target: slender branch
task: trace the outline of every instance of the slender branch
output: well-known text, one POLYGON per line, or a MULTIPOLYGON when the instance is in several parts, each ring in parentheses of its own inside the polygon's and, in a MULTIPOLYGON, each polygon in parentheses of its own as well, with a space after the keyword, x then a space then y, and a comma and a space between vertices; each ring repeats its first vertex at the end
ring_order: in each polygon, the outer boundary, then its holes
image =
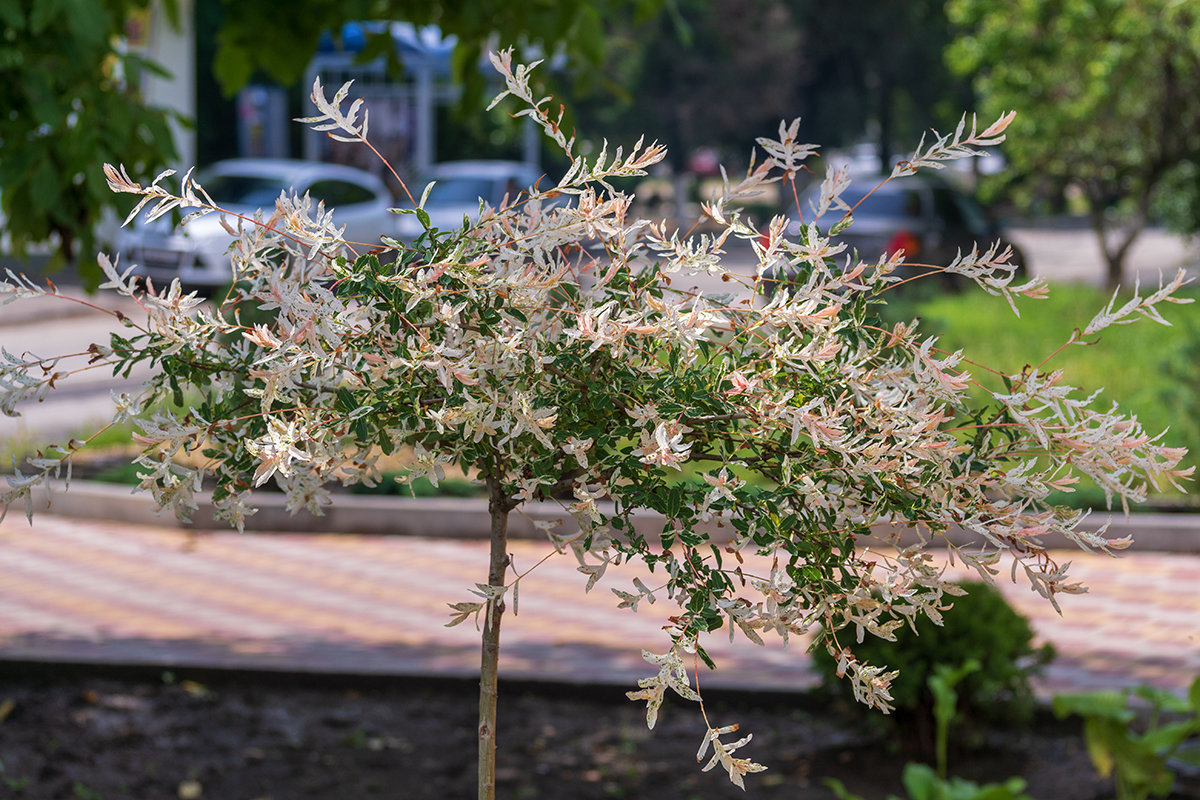
POLYGON ((742 412, 740 413, 733 413, 686 418, 682 420, 685 424, 705 423, 744 420, 752 418, 750 414, 742 412))
POLYGON ((542 367, 544 371, 578 387, 583 388, 589 388, 589 384, 565 373, 555 367, 549 365, 542 367))

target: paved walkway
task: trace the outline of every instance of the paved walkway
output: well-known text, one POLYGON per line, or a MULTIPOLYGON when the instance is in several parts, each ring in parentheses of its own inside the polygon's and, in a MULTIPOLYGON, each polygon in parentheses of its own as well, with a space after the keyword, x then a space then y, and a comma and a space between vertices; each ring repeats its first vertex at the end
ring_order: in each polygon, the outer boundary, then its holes
MULTIPOLYGON (((16 512, 0 526, 0 659, 143 665, 225 667, 344 673, 467 676, 477 674, 478 634, 471 623, 447 629, 447 603, 473 599, 468 590, 486 574, 486 543, 394 537, 183 532, 174 529, 37 516, 31 529, 16 512)), ((1119 559, 1073 553, 1075 576, 1093 587, 1090 594, 1064 597, 1062 617, 1026 587, 1002 583, 1003 590, 1061 655, 1038 686, 1043 694, 1076 688, 1117 687, 1145 683, 1182 691, 1200 668, 1200 556, 1133 552, 1119 559)), ((667 640, 661 629, 674 608, 664 600, 633 613, 618 609, 609 588, 626 586, 637 572, 631 568, 613 569, 588 596, 571 557, 553 557, 522 581, 517 614, 505 617, 502 647, 503 674, 535 680, 632 684, 654 670, 639 657, 642 648, 661 653, 667 640)), ((815 684, 802 643, 762 648, 716 635, 710 648, 721 669, 702 676, 705 686, 779 690, 802 689, 815 684)), ((512 543, 517 568, 528 569, 551 550, 537 541, 512 543)))

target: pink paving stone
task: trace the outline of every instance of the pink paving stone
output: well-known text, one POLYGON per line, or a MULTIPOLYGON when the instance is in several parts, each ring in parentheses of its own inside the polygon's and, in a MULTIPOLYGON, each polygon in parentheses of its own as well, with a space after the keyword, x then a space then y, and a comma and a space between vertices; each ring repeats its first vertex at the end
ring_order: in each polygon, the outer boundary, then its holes
MULTIPOLYGON (((236 602, 250 590, 249 601, 257 600, 258 608, 269 607, 276 612, 294 605, 309 609, 309 616, 319 616, 325 609, 334 608, 353 609, 359 616, 380 617, 377 604, 371 604, 369 596, 357 597, 360 581, 356 581, 340 592, 328 592, 324 587, 330 576, 315 568, 293 569, 287 558, 263 558, 245 559, 237 547, 227 548, 223 554, 206 542, 185 553, 178 553, 169 564, 163 563, 163 568, 193 580, 179 587, 181 592, 188 590, 195 600, 206 599, 210 604, 231 604, 245 614, 247 604, 236 602), (206 588, 218 588, 222 591, 214 597, 203 598, 206 588), (297 593, 297 585, 305 587, 297 593)), ((379 586, 367 583, 367 595, 380 595, 379 586)), ((444 614, 444 605, 432 604, 439 616, 444 614)), ((300 547, 293 547, 291 552, 302 551, 300 547)), ((248 536, 240 540, 250 544, 248 536)))
MULTIPOLYGON (((470 675, 477 668, 478 636, 471 623, 447 630, 446 603, 472 599, 469 590, 486 570, 486 543, 354 536, 184 534, 168 529, 100 524, 43 517, 31 528, 9 522, 0 525, 0 564, 49 559, 55 569, 39 568, 37 584, 0 571, 0 657, 196 664, 287 669, 470 675)), ((1063 656, 1042 681, 1043 692, 1077 687, 1122 686, 1143 680, 1180 691, 1200 665, 1200 556, 1131 553, 1118 560, 1076 553, 1062 556, 1075 562, 1077 576, 1092 585, 1092 594, 1063 598, 1063 617, 1023 585, 999 585, 1032 621, 1040 636, 1055 643, 1063 656)), ((616 567, 590 595, 582 594, 583 579, 569 556, 549 560, 521 582, 520 616, 506 615, 504 631, 505 674, 537 679, 633 681, 653 671, 640 657, 641 647, 661 652, 667 643, 661 628, 672 609, 665 599, 634 614, 617 608, 608 587, 625 585, 644 569, 616 567)), ((717 635, 709 648, 723 669, 703 676, 707 685, 801 689, 814 683, 801 640, 789 647, 758 648, 717 635)), ((550 549, 540 542, 513 542, 517 568, 529 569, 550 549)))

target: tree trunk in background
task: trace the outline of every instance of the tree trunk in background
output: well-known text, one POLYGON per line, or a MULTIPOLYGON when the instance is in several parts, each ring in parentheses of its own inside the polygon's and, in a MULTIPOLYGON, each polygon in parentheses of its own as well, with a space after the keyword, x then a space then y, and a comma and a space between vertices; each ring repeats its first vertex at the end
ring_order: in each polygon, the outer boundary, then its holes
POLYGON ((879 128, 878 133, 878 156, 881 174, 886 175, 891 172, 892 162, 892 156, 894 151, 893 132, 893 89, 887 75, 879 77, 877 105, 877 111, 879 128))
POLYGON ((1126 228, 1107 219, 1103 209, 1098 210, 1093 202, 1089 217, 1093 231, 1096 236, 1104 263, 1106 289, 1113 291, 1122 284, 1125 265, 1128 254, 1147 223, 1146 214, 1139 212, 1126 228), (1117 237, 1110 242, 1112 236, 1117 237))

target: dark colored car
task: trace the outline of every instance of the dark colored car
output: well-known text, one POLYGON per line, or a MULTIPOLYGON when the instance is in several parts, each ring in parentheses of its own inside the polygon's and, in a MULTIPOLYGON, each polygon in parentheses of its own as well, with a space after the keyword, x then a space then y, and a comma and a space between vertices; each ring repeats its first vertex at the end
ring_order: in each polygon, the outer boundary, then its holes
MULTIPOLYGON (((1019 276, 1028 270, 1023 253, 1004 237, 1001 227, 975 199, 937 176, 916 175, 893 179, 882 186, 883 177, 856 178, 840 197, 854 209, 852 224, 837 235, 835 241, 845 243, 849 252, 856 252, 862 261, 873 262, 902 250, 908 263, 896 273, 906 278, 931 272, 936 274, 919 282, 938 281, 943 288, 952 289, 965 285, 966 279, 937 270, 952 262, 959 252, 967 255, 975 245, 983 252, 999 239, 1003 246, 1012 246, 1019 276)), ((815 184, 800 200, 805 216, 811 217, 820 186, 815 184)), ((824 234, 843 217, 844 212, 831 209, 816 224, 824 234)), ((782 269, 772 275, 778 281, 786 281, 791 277, 782 269)), ((799 232, 800 222, 794 222, 787 233, 792 236, 799 232)))

